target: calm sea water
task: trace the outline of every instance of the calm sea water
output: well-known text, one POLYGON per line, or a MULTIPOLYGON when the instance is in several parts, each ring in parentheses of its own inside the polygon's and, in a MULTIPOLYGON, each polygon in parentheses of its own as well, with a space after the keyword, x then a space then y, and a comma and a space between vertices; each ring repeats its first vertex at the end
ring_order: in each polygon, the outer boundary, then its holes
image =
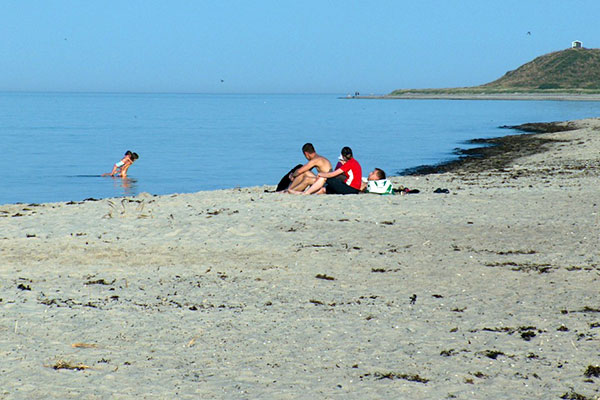
POLYGON ((295 164, 305 162, 300 147, 306 142, 312 142, 319 153, 334 161, 343 146, 351 146, 365 173, 378 166, 391 175, 424 164, 433 164, 453 158, 453 150, 469 139, 501 136, 513 133, 498 126, 584 118, 600 116, 600 102, 394 100, 344 100, 335 95, 256 95, 0 93, 0 141, 2 148, 0 186, 0 203, 65 201, 131 195, 143 192, 164 194, 277 183, 283 174, 295 164), (126 150, 136 151, 141 157, 129 170, 130 180, 101 177, 101 173, 110 171, 126 150))

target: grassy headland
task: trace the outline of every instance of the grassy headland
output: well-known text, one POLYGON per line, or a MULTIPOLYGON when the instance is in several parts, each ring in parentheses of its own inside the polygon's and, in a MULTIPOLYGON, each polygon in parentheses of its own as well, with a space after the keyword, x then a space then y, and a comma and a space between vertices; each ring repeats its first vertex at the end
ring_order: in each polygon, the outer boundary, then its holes
POLYGON ((502 77, 492 82, 477 86, 469 87, 425 89, 397 89, 385 97, 436 96, 470 96, 530 94, 543 96, 548 95, 552 96, 561 95, 600 95, 600 49, 572 48, 540 56, 514 70, 508 72, 502 77))

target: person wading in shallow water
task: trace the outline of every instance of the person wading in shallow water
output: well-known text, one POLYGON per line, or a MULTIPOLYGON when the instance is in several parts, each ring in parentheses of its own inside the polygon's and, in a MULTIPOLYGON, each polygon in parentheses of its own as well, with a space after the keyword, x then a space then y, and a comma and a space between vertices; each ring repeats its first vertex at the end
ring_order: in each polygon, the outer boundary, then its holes
POLYGON ((115 176, 118 174, 122 178, 127 178, 127 171, 134 161, 138 159, 139 157, 137 153, 128 150, 125 154, 124 158, 119 161, 120 162, 115 163, 113 169, 110 173, 105 173, 101 176, 115 176))

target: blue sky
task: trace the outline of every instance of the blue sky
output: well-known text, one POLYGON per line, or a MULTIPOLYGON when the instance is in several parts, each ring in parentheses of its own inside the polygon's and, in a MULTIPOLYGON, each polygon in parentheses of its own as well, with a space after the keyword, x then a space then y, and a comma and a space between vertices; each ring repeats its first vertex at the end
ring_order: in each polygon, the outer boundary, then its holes
POLYGON ((581 40, 587 48, 600 48, 600 2, 596 0, 565 1, 561 0, 476 1, 424 0, 402 1, 255 0, 251 1, 113 0, 0 0, 0 91, 74 91, 248 93, 386 93, 399 88, 449 87, 478 85, 497 79, 506 72, 542 54, 567 48, 573 40, 581 40))

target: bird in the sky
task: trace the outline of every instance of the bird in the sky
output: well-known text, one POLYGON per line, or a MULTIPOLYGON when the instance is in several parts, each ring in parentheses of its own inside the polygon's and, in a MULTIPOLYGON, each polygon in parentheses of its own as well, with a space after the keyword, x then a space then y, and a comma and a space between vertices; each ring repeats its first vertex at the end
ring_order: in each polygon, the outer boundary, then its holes
POLYGON ((528 30, 527 35, 529 35, 530 37, 531 33, 530 30, 529 32, 528 30))

